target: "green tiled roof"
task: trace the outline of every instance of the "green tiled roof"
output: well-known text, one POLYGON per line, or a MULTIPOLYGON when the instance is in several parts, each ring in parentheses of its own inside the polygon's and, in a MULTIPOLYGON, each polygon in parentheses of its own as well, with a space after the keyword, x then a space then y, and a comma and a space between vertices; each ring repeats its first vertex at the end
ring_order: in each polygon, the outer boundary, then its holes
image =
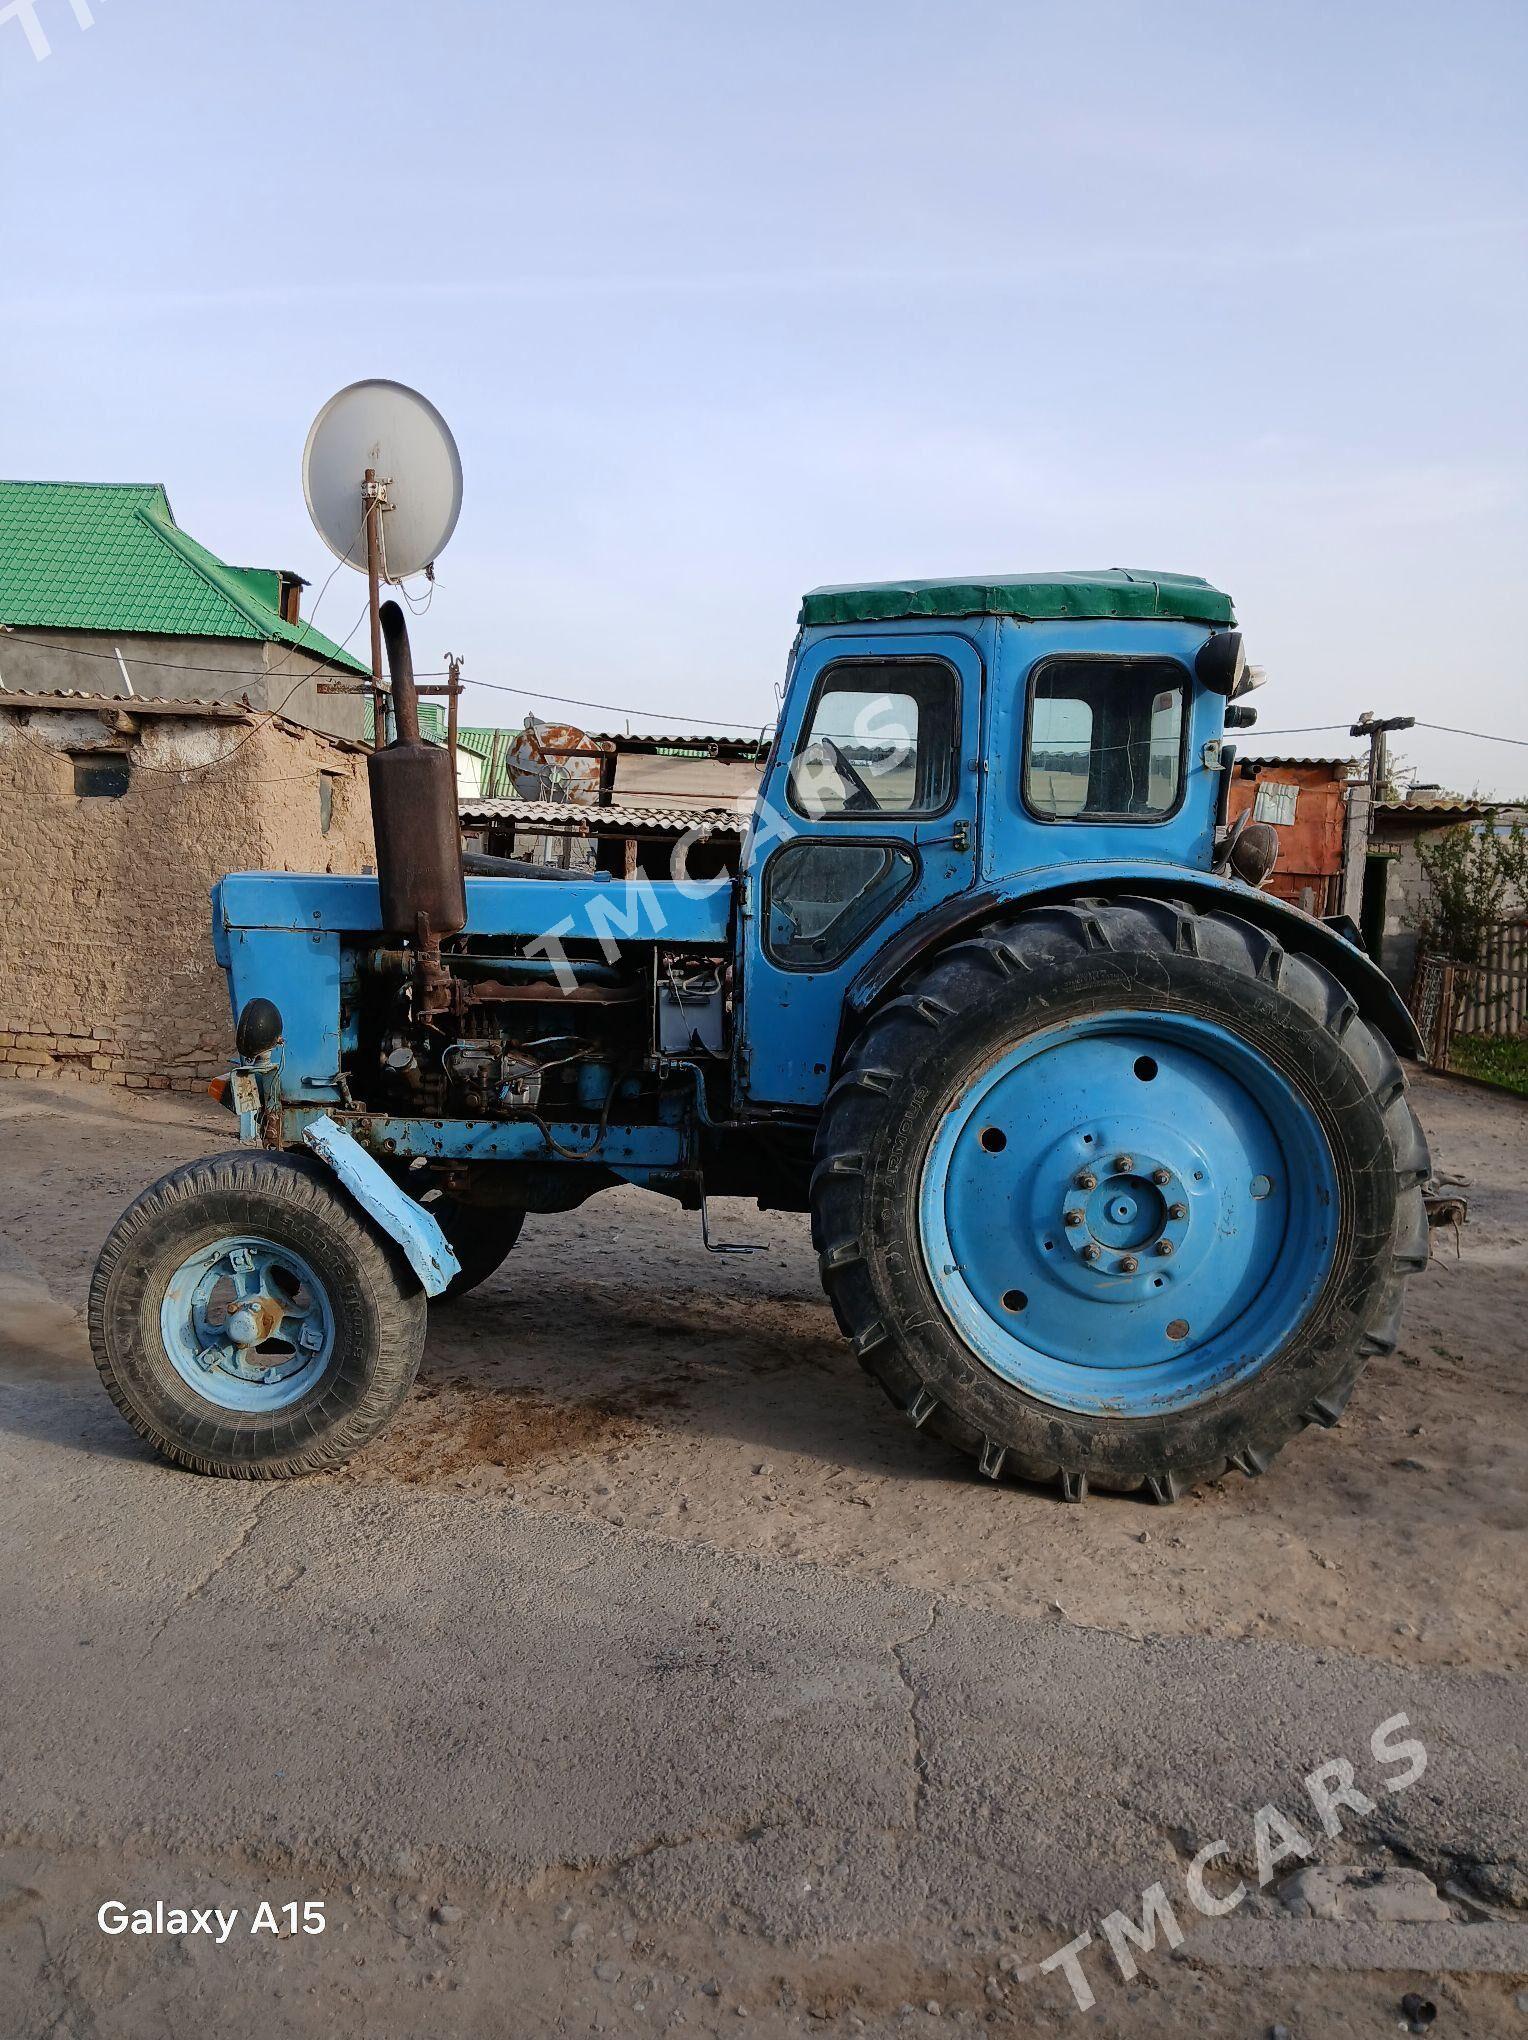
POLYGON ((0 480, 0 623, 23 627, 276 642, 359 673, 369 670, 309 625, 285 623, 276 605, 278 578, 271 570, 232 567, 208 551, 177 526, 162 484, 71 484, 0 480))

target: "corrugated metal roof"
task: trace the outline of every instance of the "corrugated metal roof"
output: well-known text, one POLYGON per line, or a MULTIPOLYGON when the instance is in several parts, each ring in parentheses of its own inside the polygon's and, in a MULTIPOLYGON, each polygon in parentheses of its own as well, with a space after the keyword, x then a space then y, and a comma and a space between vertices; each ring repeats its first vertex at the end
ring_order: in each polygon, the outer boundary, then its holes
POLYGON ((1449 797, 1437 800, 1389 802, 1376 803, 1375 813, 1377 819, 1439 819, 1459 821, 1483 817, 1488 810, 1484 803, 1456 797, 1449 797))
POLYGON ((1324 756, 1245 754, 1238 752, 1237 767, 1250 766, 1258 768, 1311 767, 1352 770, 1358 769, 1360 761, 1352 757, 1328 757, 1324 756))
POLYGON ((761 723, 759 736, 741 736, 737 734, 648 732, 586 731, 585 735, 596 743, 607 744, 619 749, 623 746, 639 745, 669 749, 724 753, 730 752, 749 758, 763 755, 771 739, 771 727, 761 723))
POLYGON ((0 709, 76 711, 121 710, 131 713, 183 716, 188 719, 247 720, 255 713, 247 701, 218 701, 202 698, 183 698, 95 694, 69 689, 44 691, 16 690, 0 686, 0 709))
POLYGON ((100 695, 70 689, 45 692, 10 690, 0 684, 0 712, 69 711, 91 713, 109 710, 164 719, 215 720, 278 728, 287 734, 315 741, 331 749, 359 755, 369 753, 371 745, 309 726, 279 712, 256 710, 247 700, 219 701, 197 698, 100 695))
POLYGON ((735 813, 725 808, 689 809, 666 807, 657 809, 501 798, 497 799, 467 799, 458 803, 462 822, 509 821, 519 825, 555 830, 573 827, 594 833, 651 832, 681 834, 693 828, 706 828, 714 835, 741 837, 744 827, 735 813))
POLYGON ((288 624, 267 597, 276 582, 270 571, 229 566, 178 527, 162 484, 88 484, 0 480, 0 622, 19 628, 70 630, 275 642, 359 673, 367 668, 308 624, 288 624))

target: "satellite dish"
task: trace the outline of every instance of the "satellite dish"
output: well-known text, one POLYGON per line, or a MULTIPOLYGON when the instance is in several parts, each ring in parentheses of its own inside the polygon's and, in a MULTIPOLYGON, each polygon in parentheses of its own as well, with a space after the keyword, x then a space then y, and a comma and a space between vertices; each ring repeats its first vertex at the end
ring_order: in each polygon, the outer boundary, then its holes
POLYGON ((421 571, 440 555, 456 527, 462 502, 462 468, 455 440, 440 413, 422 394, 395 381, 369 378, 346 387, 329 400, 311 426, 303 457, 304 492, 311 519, 331 553, 364 573, 367 569, 363 491, 367 469, 373 469, 387 508, 378 517, 384 578, 396 582, 421 571))

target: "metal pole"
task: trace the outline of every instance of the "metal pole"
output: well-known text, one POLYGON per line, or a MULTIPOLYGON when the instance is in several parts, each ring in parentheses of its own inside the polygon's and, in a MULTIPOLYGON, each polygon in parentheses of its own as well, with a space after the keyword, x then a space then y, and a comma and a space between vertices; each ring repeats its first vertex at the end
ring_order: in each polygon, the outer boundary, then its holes
POLYGON ((447 731, 448 749, 451 761, 453 789, 458 783, 458 700, 461 690, 460 672, 462 663, 458 657, 448 655, 447 669, 448 675, 448 708, 447 731))
POLYGON ((386 742, 386 721, 383 682, 383 645, 380 614, 380 551, 377 521, 380 514, 381 496, 374 468, 367 468, 364 475, 363 496, 370 612, 371 658, 374 711, 374 748, 382 748, 386 742))

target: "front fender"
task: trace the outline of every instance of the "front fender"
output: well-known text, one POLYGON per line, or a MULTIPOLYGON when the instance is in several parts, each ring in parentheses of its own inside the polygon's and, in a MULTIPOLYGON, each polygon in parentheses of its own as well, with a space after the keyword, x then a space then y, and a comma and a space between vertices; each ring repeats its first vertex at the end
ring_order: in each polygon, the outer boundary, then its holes
POLYGON ((1422 1043, 1413 1019, 1391 982, 1364 952, 1322 922, 1283 901, 1235 880, 1171 865, 1102 863, 1040 868, 957 897, 905 929, 866 964, 848 986, 844 1009, 843 1038, 928 955, 1009 910, 1070 900, 1140 894, 1184 901, 1197 907, 1224 909, 1274 934, 1291 952, 1307 955, 1324 966, 1352 996, 1363 1018, 1381 1032, 1398 1054, 1415 1058, 1422 1054, 1422 1043))
POLYGON ((441 1294, 461 1268, 438 1222, 430 1212, 400 1188, 358 1142, 325 1113, 309 1121, 302 1131, 305 1144, 325 1162, 362 1208, 401 1247, 429 1297, 441 1294))

